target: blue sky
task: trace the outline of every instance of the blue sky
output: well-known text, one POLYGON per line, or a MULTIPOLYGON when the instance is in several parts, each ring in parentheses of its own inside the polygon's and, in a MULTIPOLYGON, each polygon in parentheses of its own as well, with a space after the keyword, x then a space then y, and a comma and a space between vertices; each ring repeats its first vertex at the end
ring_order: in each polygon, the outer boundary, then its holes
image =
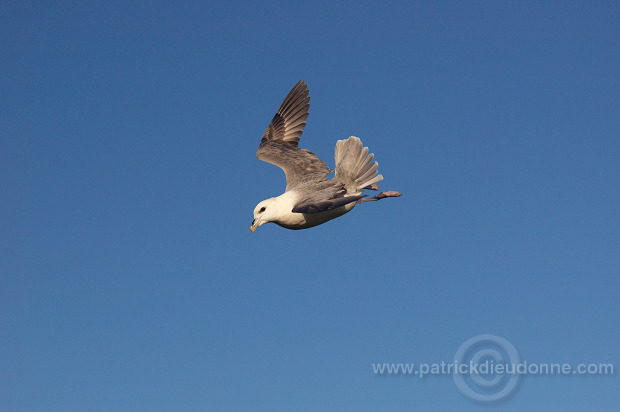
POLYGON ((619 214, 620 136, 620 4, 614 1, 212 2, 69 2, 19 1, 0 4, 0 131, 1 147, 0 410, 5 411, 429 411, 616 410, 619 401, 618 376, 525 376, 511 397, 490 405, 473 402, 458 391, 451 376, 376 376, 370 364, 383 362, 450 363, 461 343, 480 334, 493 334, 508 340, 528 362, 609 363, 620 366, 619 214), (365 204, 339 219, 305 231, 289 231, 271 224, 249 233, 254 205, 285 190, 282 171, 254 158, 261 135, 286 93, 301 78, 309 84, 312 109, 300 146, 314 151, 332 167, 335 141, 355 134, 376 154, 385 190, 400 190, 404 197, 365 204))

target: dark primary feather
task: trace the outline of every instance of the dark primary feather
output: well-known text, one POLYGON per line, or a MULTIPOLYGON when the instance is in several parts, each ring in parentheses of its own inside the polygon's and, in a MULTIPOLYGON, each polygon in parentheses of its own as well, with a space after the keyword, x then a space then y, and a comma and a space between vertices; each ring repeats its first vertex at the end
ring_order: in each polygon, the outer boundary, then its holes
POLYGON ((288 94, 274 116, 263 135, 263 139, 274 141, 284 141, 293 145, 297 146, 309 115, 309 104, 310 98, 306 83, 303 81, 299 81, 288 94))
POLYGON ((352 196, 340 197, 332 199, 314 202, 301 202, 295 205, 291 212, 298 213, 316 213, 334 209, 345 205, 349 203, 354 202, 364 197, 363 195, 352 196))
POLYGON ((298 144, 308 117, 309 103, 310 98, 306 83, 300 80, 293 88, 286 97, 265 131, 262 138, 256 154, 257 158, 282 168, 286 176, 286 191, 296 186, 308 182, 322 182, 331 171, 324 162, 313 153, 305 149, 298 148, 298 144))
POLYGON ((336 181, 333 179, 324 181, 317 183, 311 183, 312 191, 304 191, 305 197, 300 199, 292 210, 295 213, 316 213, 334 209, 356 201, 364 197, 364 195, 358 195, 346 196, 347 190, 344 184, 336 181))

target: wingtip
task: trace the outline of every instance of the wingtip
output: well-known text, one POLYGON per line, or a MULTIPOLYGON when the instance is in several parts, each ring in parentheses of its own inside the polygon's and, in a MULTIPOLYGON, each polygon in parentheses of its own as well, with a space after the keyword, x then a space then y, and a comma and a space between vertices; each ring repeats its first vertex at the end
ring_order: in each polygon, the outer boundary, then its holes
POLYGON ((295 85, 293 88, 294 89, 299 89, 308 90, 308 86, 306 82, 303 80, 299 80, 295 85))

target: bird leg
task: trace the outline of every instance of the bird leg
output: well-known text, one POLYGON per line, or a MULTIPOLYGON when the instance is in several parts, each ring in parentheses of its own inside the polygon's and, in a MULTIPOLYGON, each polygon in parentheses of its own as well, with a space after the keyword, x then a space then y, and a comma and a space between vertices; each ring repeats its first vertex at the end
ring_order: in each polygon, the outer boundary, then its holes
POLYGON ((398 197, 402 195, 402 193, 395 191, 384 191, 373 197, 360 199, 356 202, 359 203, 370 201, 376 201, 389 197, 398 197))
POLYGON ((377 190, 379 189, 379 185, 376 183, 374 183, 370 185, 363 188, 363 189, 370 190, 377 190))

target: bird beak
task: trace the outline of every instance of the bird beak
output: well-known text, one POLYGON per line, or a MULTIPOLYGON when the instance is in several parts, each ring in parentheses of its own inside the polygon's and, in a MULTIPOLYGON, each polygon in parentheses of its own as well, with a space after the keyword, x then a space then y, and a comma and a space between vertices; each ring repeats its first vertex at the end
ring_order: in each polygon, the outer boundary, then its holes
POLYGON ((256 225, 256 219, 254 219, 251 224, 250 229, 251 232, 255 232, 256 228, 257 230, 258 225, 256 225))

